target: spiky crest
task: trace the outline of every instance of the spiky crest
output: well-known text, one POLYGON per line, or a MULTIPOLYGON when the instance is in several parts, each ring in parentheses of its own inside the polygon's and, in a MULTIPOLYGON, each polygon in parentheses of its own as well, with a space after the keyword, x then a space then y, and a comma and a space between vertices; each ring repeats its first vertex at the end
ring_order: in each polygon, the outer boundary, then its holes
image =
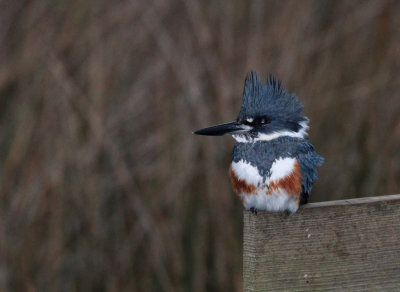
POLYGON ((248 118, 252 118, 265 115, 272 118, 285 121, 300 122, 308 120, 301 113, 303 109, 303 105, 298 100, 294 93, 290 93, 281 85, 280 81, 270 74, 265 83, 261 82, 256 72, 250 72, 247 76, 245 80, 243 95, 242 106, 238 118, 242 120, 248 118))

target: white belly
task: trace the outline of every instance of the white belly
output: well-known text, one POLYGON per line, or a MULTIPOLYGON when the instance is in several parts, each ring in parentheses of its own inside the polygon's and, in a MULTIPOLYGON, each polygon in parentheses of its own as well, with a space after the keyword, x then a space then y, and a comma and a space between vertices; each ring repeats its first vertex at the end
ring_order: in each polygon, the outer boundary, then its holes
POLYGON ((279 193, 275 192, 268 194, 266 189, 259 189, 256 194, 238 194, 242 199, 243 204, 245 209, 249 210, 251 208, 255 208, 258 210, 264 210, 273 212, 288 211, 293 213, 297 211, 299 206, 297 201, 292 196, 287 194, 281 190, 279 193))
POLYGON ((242 201, 245 209, 255 208, 258 210, 264 210, 276 212, 283 211, 296 212, 299 205, 298 197, 293 195, 300 195, 298 194, 288 194, 286 190, 281 188, 270 188, 271 185, 288 176, 293 172, 296 160, 295 158, 277 158, 271 166, 269 177, 263 178, 259 173, 256 167, 242 160, 237 162, 233 162, 231 166, 234 173, 239 180, 243 181, 248 185, 253 186, 254 190, 250 193, 239 192, 238 194, 242 201))

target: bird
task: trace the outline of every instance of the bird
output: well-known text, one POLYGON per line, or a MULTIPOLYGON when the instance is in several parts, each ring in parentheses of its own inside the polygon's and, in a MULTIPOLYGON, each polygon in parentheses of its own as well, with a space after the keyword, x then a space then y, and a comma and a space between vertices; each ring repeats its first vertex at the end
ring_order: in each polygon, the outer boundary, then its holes
POLYGON ((232 153, 232 160, 229 170, 233 188, 239 197, 245 209, 250 211, 256 215, 258 211, 295 213, 300 206, 308 202, 313 183, 318 177, 317 168, 323 164, 324 158, 316 152, 314 147, 307 137, 309 119, 302 112, 304 107, 295 94, 288 91, 275 76, 269 75, 263 83, 257 73, 253 71, 247 74, 244 85, 241 108, 236 120, 232 122, 209 127, 195 131, 194 134, 212 136, 231 135, 236 141, 232 153))

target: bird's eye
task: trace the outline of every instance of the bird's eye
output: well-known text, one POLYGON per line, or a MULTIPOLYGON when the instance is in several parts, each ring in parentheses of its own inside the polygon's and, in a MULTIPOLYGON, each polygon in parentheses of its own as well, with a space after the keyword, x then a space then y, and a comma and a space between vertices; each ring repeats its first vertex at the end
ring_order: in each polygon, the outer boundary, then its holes
POLYGON ((259 118, 258 119, 258 123, 263 125, 269 123, 269 119, 266 117, 261 117, 259 118))

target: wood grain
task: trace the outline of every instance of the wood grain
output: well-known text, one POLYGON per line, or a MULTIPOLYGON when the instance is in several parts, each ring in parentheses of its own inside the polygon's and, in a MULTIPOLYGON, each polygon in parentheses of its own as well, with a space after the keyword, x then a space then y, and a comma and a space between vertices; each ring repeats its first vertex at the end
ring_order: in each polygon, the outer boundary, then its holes
POLYGON ((294 214, 258 212, 257 216, 248 211, 244 211, 243 276, 244 278, 244 291, 400 291, 400 195, 387 196, 317 203, 309 204, 301 208, 294 214))

